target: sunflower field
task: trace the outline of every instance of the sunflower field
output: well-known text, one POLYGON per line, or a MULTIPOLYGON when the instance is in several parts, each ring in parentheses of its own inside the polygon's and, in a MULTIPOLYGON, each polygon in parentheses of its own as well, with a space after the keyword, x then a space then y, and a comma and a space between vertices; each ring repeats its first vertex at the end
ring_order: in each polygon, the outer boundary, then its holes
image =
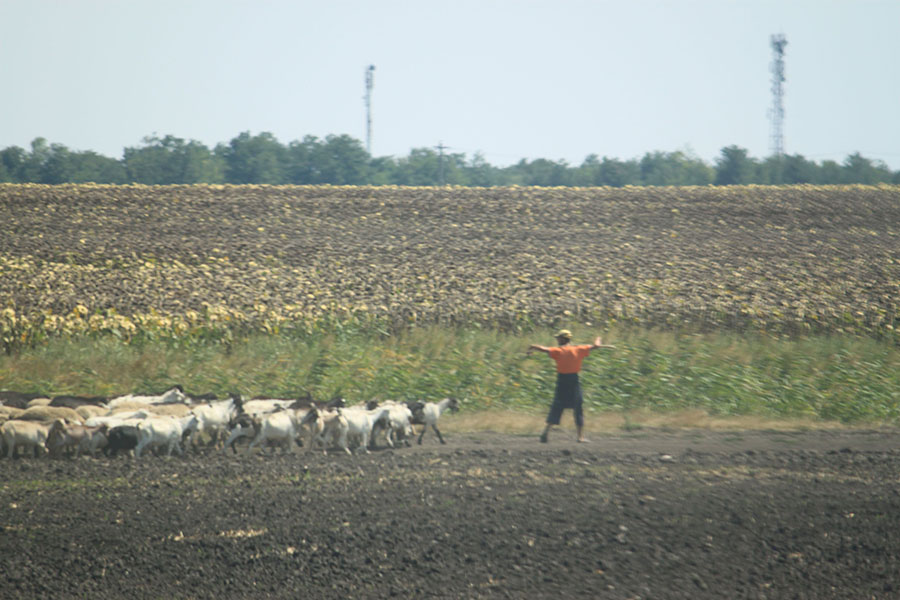
POLYGON ((227 339, 252 333, 299 334, 347 328, 367 328, 388 333, 427 325, 475 327, 517 331, 573 323, 707 330, 761 331, 789 335, 808 332, 845 333, 900 340, 900 186, 762 186, 639 188, 437 188, 298 186, 149 186, 0 184, 0 336, 6 353, 54 336, 115 336, 120 338, 227 339))

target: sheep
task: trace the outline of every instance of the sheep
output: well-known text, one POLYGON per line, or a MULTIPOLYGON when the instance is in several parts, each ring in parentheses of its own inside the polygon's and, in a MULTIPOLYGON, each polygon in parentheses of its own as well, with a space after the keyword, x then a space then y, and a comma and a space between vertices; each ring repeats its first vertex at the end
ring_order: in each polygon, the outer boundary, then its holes
POLYGON ((41 398, 45 395, 34 393, 25 393, 6 390, 2 390, 0 393, 0 405, 21 409, 25 409, 30 401, 36 398, 41 398))
POLYGON ((178 454, 182 454, 181 443, 182 439, 194 431, 197 425, 197 418, 194 414, 186 417, 179 418, 163 416, 151 417, 139 422, 137 426, 137 433, 138 441, 134 451, 135 458, 139 458, 146 447, 166 447, 166 456, 171 456, 173 450, 177 450, 178 454))
POLYGON ((27 409, 16 418, 21 420, 38 421, 48 421, 57 419, 61 419, 67 422, 80 424, 84 422, 79 414, 73 409, 65 407, 55 407, 47 405, 45 406, 33 406, 27 409))
POLYGON ((106 406, 107 398, 98 396, 89 397, 65 395, 59 395, 53 397, 50 402, 50 406, 65 407, 71 408, 76 410, 83 406, 90 406, 95 407, 106 406))
POLYGON ((172 404, 176 403, 187 404, 188 398, 185 394, 182 385, 176 385, 160 395, 138 395, 130 394, 116 397, 111 399, 107 404, 108 408, 112 410, 121 404, 128 402, 139 402, 145 404, 172 404))
POLYGON ((38 397, 30 400, 27 404, 27 408, 49 406, 51 403, 51 399, 47 397, 38 397))
POLYGON ((107 409, 101 406, 89 405, 85 404, 74 409, 83 420, 86 421, 94 417, 102 416, 107 414, 107 409))
POLYGON ((125 424, 135 425, 139 422, 151 416, 149 410, 144 409, 135 411, 127 411, 90 418, 86 420, 85 425, 90 426, 96 426, 105 425, 110 429, 125 424))
POLYGON ((6 417, 8 419, 15 419, 26 411, 24 409, 11 406, 0 406, 0 416, 6 417))
POLYGON ((422 431, 418 438, 418 444, 422 444, 422 440, 429 426, 434 430, 442 444, 446 443, 437 427, 437 422, 441 415, 446 409, 455 412, 459 410, 459 403, 457 399, 452 397, 448 397, 436 403, 432 402, 425 402, 421 411, 421 416, 423 427, 422 431))
POLYGON ((77 459, 82 451, 88 452, 91 456, 95 455, 97 449, 106 445, 106 426, 89 427, 81 425, 65 424, 61 421, 55 421, 48 435, 46 446, 52 455, 56 455, 65 450, 73 450, 77 459))
POLYGON ((115 457, 119 451, 123 451, 132 452, 136 447, 138 443, 138 432, 136 424, 121 424, 109 428, 107 432, 107 444, 103 452, 108 456, 115 457))
POLYGON ((146 411, 149 415, 182 417, 193 411, 193 407, 185 404, 148 404, 140 402, 127 401, 118 404, 113 408, 107 411, 110 416, 124 412, 131 412, 139 410, 146 411))
POLYGON ((12 459, 15 455, 16 444, 33 450, 35 455, 47 453, 46 444, 51 428, 60 421, 45 422, 10 420, 0 425, 0 433, 7 451, 7 457, 12 459))
POLYGON ((146 410, 154 416, 167 416, 179 418, 185 417, 192 414, 192 406, 185 404, 153 404, 147 406, 146 410))
POLYGON ((264 398, 253 398, 242 403, 244 412, 248 414, 265 414, 273 412, 276 410, 288 408, 296 401, 294 400, 264 398))
POLYGON ((149 413, 152 405, 142 402, 135 402, 127 400, 119 400, 114 406, 108 407, 105 413, 108 415, 114 415, 116 414, 134 412, 140 410, 149 413))

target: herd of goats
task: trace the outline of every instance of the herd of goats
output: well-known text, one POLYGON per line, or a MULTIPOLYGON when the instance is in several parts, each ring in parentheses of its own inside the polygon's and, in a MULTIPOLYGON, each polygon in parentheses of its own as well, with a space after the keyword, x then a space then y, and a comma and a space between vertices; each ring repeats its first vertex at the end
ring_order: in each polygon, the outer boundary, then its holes
POLYGON ((443 445, 444 440, 437 426, 438 419, 446 410, 455 411, 460 407, 457 398, 446 398, 438 402, 373 401, 348 407, 340 396, 322 404, 315 403, 309 394, 299 399, 245 398, 234 392, 224 401, 211 396, 196 397, 186 394, 180 385, 158 395, 124 395, 111 398, 71 396, 48 397, 0 390, 0 451, 11 459, 21 452, 25 454, 59 456, 103 453, 110 457, 124 451, 139 459, 148 450, 157 454, 183 454, 184 446, 195 449, 203 445, 237 453, 236 443, 248 441, 247 453, 260 446, 281 445, 285 450, 295 452, 302 445, 308 450, 337 448, 347 453, 366 452, 380 444, 391 448, 401 443, 410 446, 417 424, 421 429, 417 436, 419 445, 430 427, 443 445))

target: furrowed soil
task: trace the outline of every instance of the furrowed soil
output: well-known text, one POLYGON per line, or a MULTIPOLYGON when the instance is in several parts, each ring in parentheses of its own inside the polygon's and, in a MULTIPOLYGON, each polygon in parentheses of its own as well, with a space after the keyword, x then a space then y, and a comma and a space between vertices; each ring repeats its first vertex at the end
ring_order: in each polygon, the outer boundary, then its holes
POLYGON ((698 429, 622 431, 595 435, 589 444, 576 444, 570 432, 561 430, 545 445, 532 436, 491 433, 445 433, 446 446, 427 436, 420 447, 376 450, 370 455, 264 453, 232 456, 205 449, 177 457, 0 460, 0 595, 4 598, 569 598, 650 599, 899 598, 900 594, 900 456, 895 430, 715 431, 698 429))

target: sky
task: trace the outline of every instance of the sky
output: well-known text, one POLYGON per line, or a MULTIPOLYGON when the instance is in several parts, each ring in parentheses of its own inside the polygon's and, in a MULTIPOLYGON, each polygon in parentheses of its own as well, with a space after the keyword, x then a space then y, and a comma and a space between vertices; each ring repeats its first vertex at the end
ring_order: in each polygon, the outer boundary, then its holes
POLYGON ((771 155, 772 34, 785 35, 784 151, 814 160, 843 162, 853 152, 900 169, 900 0, 234 0, 0 0, 0 148, 29 145, 36 138, 120 159, 125 147, 139 147, 146 136, 173 136, 214 146, 244 133, 271 133, 283 144, 311 136, 348 135, 366 145, 365 71, 373 64, 371 155, 405 157, 413 149, 443 147, 472 159, 478 154, 495 167, 543 158, 578 166, 589 155, 629 160, 654 151, 681 151, 713 165, 724 147, 737 144, 757 159, 771 155))

